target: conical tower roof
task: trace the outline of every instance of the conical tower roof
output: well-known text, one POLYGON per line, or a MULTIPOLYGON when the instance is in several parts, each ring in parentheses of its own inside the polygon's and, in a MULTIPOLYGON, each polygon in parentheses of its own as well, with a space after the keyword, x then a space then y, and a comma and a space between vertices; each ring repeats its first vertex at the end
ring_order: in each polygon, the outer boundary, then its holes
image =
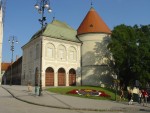
POLYGON ((77 30, 77 35, 85 34, 86 33, 102 33, 111 34, 111 30, 109 28, 98 14, 92 6, 91 8, 87 14, 77 30))

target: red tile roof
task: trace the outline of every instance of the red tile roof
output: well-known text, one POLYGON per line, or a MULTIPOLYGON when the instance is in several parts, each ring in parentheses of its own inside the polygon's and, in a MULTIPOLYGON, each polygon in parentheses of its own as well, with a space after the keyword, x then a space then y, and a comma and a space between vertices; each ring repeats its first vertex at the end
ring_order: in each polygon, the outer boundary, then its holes
POLYGON ((104 33, 111 34, 111 31, 102 19, 98 14, 92 6, 91 8, 87 14, 77 30, 77 33, 78 35, 88 33, 104 33))
POLYGON ((7 68, 12 64, 10 63, 1 63, 1 70, 3 71, 7 70, 7 68))

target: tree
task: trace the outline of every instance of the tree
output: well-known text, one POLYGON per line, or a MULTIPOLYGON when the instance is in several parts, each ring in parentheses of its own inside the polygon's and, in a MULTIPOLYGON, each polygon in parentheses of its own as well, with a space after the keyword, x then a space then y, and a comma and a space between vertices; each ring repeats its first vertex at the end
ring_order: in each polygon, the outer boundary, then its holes
POLYGON ((150 25, 146 25, 144 26, 140 26, 140 28, 134 28, 136 31, 138 35, 139 33, 139 49, 138 47, 139 57, 138 64, 140 68, 139 69, 138 71, 137 69, 139 76, 138 76, 139 78, 138 79, 142 82, 144 86, 146 85, 147 81, 150 82, 147 80, 150 80, 150 66, 149 68, 150 62, 150 25))
POLYGON ((108 49, 111 51, 114 61, 115 62, 113 67, 116 73, 118 72, 117 70, 119 70, 119 77, 121 85, 122 84, 128 85, 136 80, 139 80, 142 84, 146 84, 147 80, 150 79, 150 67, 149 69, 150 61, 150 25, 143 26, 141 25, 140 27, 136 25, 132 27, 131 26, 127 26, 123 24, 122 25, 116 26, 112 32, 111 41, 108 46, 108 49))

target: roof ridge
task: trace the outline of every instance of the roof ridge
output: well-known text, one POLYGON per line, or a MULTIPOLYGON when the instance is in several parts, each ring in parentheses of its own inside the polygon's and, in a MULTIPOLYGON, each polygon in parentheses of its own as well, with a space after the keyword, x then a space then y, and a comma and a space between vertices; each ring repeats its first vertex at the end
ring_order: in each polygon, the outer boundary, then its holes
POLYGON ((66 28, 72 30, 76 30, 71 27, 65 22, 64 22, 57 20, 53 20, 50 24, 61 27, 66 28))
MULTIPOLYGON (((76 42, 80 42, 79 41, 76 37, 77 33, 77 31, 69 26, 65 23, 57 20, 53 20, 51 23, 47 24, 47 25, 44 29, 42 35, 47 37, 60 39, 65 40, 76 42)), ((41 30, 40 30, 34 34, 31 38, 30 41, 32 41, 32 40, 37 38, 41 34, 41 30)))

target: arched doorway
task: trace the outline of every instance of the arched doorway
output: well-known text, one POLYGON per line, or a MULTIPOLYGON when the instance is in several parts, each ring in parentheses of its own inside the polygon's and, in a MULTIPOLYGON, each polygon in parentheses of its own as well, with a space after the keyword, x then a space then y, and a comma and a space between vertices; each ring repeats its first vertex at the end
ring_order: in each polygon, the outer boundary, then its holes
POLYGON ((53 68, 49 67, 48 67, 45 72, 45 85, 48 86, 54 86, 54 72, 53 68))
POLYGON ((39 71, 38 68, 36 68, 35 71, 35 85, 38 85, 39 71))
POLYGON ((75 86, 76 84, 76 71, 74 69, 70 69, 69 72, 69 86, 75 86))
POLYGON ((60 68, 58 71, 58 86, 65 86, 66 82, 66 73, 64 69, 65 68, 60 68))

